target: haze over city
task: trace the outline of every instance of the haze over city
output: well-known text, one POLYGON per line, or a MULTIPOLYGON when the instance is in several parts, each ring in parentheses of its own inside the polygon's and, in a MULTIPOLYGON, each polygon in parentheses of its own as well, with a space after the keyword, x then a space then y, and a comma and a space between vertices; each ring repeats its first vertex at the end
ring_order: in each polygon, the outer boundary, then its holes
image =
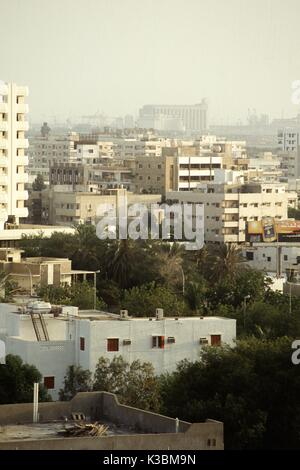
POLYGON ((140 107, 145 104, 198 104, 204 96, 209 101, 209 123, 234 123, 246 120, 248 109, 256 109, 258 113, 267 113, 271 118, 297 115, 298 107, 291 102, 291 83, 300 78, 300 68, 298 20, 300 12, 300 3, 296 0, 281 1, 277 0, 230 0, 226 1, 182 0, 112 0, 54 0, 50 2, 43 0, 0 0, 1 17, 6 19, 0 25, 2 40, 0 44, 1 62, 0 70, 2 79, 28 85, 30 92, 29 101, 31 121, 72 118, 99 111, 111 116, 130 114, 136 116, 140 107))

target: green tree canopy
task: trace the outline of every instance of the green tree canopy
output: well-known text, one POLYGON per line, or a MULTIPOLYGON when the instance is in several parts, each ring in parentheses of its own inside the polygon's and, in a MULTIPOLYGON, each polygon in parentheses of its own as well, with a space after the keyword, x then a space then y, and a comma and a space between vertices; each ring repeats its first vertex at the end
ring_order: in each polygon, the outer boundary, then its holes
POLYGON ((105 391, 115 393, 120 401, 125 404, 146 410, 158 411, 160 407, 159 380, 155 375, 153 365, 147 361, 143 363, 138 360, 134 361, 130 364, 123 359, 122 356, 115 356, 111 361, 107 358, 101 357, 98 362, 94 376, 94 390, 105 391))
POLYGON ((300 369, 291 363, 291 339, 284 337, 275 340, 263 340, 252 338, 238 342, 236 348, 222 347, 210 347, 204 350, 199 361, 195 362, 183 361, 178 367, 176 373, 164 375, 161 380, 161 393, 164 413, 190 421, 199 422, 209 418, 216 419, 224 422, 225 438, 225 449, 274 448, 300 448, 300 404, 299 400, 300 388, 300 369))
MULTIPOLYGON (((33 384, 36 382, 40 383, 42 378, 41 374, 35 366, 24 363, 20 357, 10 354, 6 356, 6 364, 0 365, 0 404, 17 403, 23 403, 32 402, 33 398, 33 384)), ((40 384, 39 391, 39 401, 51 401, 51 398, 46 389, 42 384, 40 384)))
POLYGON ((70 400, 79 392, 84 392, 92 390, 92 373, 88 370, 83 369, 81 366, 72 366, 74 365, 68 367, 66 375, 64 379, 64 388, 59 391, 59 399, 62 401, 66 401, 70 400))

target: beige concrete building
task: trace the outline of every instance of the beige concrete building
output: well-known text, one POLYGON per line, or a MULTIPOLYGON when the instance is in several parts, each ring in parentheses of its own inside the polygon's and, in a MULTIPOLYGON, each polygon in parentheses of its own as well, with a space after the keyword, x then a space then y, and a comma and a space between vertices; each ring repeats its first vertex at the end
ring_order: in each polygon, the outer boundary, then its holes
POLYGON ((73 270, 71 260, 64 258, 35 257, 21 258, 23 251, 12 248, 0 248, 0 272, 4 272, 8 276, 9 280, 15 281, 20 289, 34 294, 37 287, 53 285, 53 286, 68 285, 77 280, 85 280, 93 276, 94 272, 86 271, 73 270))
POLYGON ((25 153, 28 146, 28 141, 25 137, 25 133, 28 129, 28 123, 25 116, 28 112, 28 106, 25 102, 28 92, 28 88, 11 83, 0 82, 0 230, 4 229, 4 225, 7 221, 19 223, 19 219, 27 217, 28 211, 24 204, 28 197, 27 191, 25 191, 25 184, 28 180, 28 175, 25 169, 28 163, 28 159, 25 153))
POLYGON ((188 142, 178 142, 176 146, 166 147, 162 149, 162 157, 136 157, 135 187, 137 193, 145 192, 152 193, 160 192, 164 197, 168 191, 190 191, 196 189, 199 185, 210 181, 214 181, 215 170, 223 169, 247 171, 249 161, 247 158, 244 141, 218 141, 216 136, 204 136, 201 141, 188 142))
POLYGON ((250 221, 257 221, 266 216, 271 216, 277 220, 288 219, 287 206, 295 207, 297 203, 297 196, 296 192, 288 192, 284 184, 276 183, 244 183, 242 173, 234 172, 226 170, 219 170, 216 175, 216 181, 202 185, 202 187, 195 191, 175 191, 167 193, 167 200, 173 203, 177 202, 181 203, 204 204, 204 240, 210 242, 229 242, 242 243, 246 241, 246 223, 250 221))
POLYGON ((74 189, 92 192, 104 189, 114 189, 122 187, 129 190, 134 190, 133 173, 130 163, 125 160, 119 161, 113 160, 106 163, 100 164, 87 164, 83 165, 82 163, 54 163, 50 168, 50 186, 61 185, 72 185, 74 189))
POLYGON ((72 187, 64 186, 56 186, 42 193, 43 203, 43 209, 47 215, 48 223, 55 225, 68 225, 72 226, 81 223, 94 224, 98 221, 102 214, 100 205, 109 204, 117 205, 119 196, 127 198, 128 205, 138 203, 149 205, 161 202, 161 194, 135 194, 122 189, 106 190, 101 193, 83 192, 72 192, 72 187))

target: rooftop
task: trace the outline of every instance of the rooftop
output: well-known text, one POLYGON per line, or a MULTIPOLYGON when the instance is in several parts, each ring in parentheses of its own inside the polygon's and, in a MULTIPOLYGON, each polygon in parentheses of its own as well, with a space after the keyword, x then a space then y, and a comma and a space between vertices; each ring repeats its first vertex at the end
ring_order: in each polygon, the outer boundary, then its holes
MULTIPOLYGON (((14 441, 54 439, 65 439, 64 431, 72 426, 74 426, 76 422, 72 421, 52 421, 52 422, 32 424, 34 423, 8 425, 0 426, 0 442, 10 441, 14 441)), ((103 424, 108 428, 105 434, 106 436, 127 434, 138 434, 137 430, 125 425, 117 425, 111 422, 102 420, 97 424, 103 424)), ((84 424, 88 424, 90 421, 84 421, 84 424)))

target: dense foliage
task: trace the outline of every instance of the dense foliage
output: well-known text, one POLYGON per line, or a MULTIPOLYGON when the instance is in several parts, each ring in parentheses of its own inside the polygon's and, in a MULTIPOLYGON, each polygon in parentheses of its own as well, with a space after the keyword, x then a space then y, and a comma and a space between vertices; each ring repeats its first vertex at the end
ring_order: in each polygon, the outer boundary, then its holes
MULTIPOLYGON (((0 404, 17 403, 23 403, 32 402, 33 398, 33 384, 36 382, 40 383, 42 376, 35 366, 24 363, 19 356, 11 355, 6 355, 6 364, 0 364, 0 404)), ((39 393, 39 401, 50 401, 51 399, 47 392, 46 388, 40 384, 39 393)))

